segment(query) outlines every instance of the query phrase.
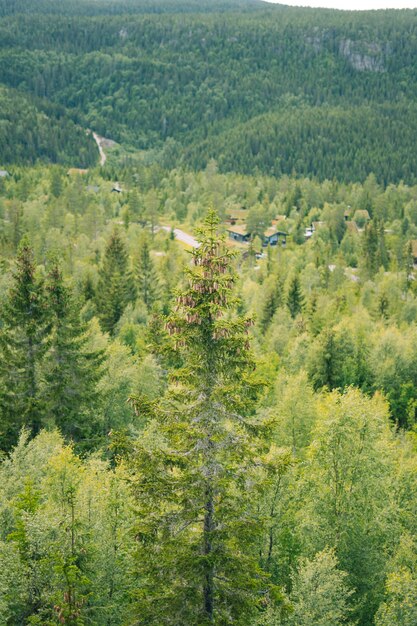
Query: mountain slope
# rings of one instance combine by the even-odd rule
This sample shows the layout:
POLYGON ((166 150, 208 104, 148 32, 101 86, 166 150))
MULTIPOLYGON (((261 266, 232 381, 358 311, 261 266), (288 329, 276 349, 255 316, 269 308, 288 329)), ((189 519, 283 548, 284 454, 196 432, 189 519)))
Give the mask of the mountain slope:
POLYGON ((170 166, 180 162, 198 168, 212 156, 219 159, 221 168, 247 172, 297 172, 326 178, 341 177, 347 180, 362 180, 373 170, 380 182, 414 180, 414 157, 410 135, 414 128, 417 100, 417 11, 387 11, 361 14, 289 8, 236 0, 201 3, 191 0, 178 3, 171 0, 156 2, 126 0, 117 3, 74 0, 64 3, 39 0, 38 4, 20 0, 12 10, 10 2, 0 1, 0 7, 10 10, 0 25, 0 83, 65 109, 64 118, 137 149, 170 152, 170 166))

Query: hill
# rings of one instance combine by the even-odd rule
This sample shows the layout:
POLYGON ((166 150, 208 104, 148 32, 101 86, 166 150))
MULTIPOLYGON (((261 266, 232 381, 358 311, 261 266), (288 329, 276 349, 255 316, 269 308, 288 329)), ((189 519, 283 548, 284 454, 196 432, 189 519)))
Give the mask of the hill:
MULTIPOLYGON (((157 2, 52 2, 41 0, 37 2, 0 3, 0 14, 4 15, 0 29, 0 83, 24 93, 27 98, 39 97, 63 109, 62 123, 69 119, 135 149, 158 151, 169 168, 179 163, 199 168, 212 156, 218 160, 222 170, 250 173, 259 170, 265 173, 298 172, 324 178, 341 177, 345 180, 364 180, 372 170, 380 182, 414 181, 415 164, 410 133, 417 115, 417 11, 385 11, 356 14, 325 10, 299 9, 239 1, 206 3, 161 1, 157 2)), ((16 161, 22 152, 16 144, 16 161)))

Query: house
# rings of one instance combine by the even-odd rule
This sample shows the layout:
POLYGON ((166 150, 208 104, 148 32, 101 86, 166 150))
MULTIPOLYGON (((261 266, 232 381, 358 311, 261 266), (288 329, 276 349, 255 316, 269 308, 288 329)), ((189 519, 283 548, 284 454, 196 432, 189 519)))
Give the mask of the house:
POLYGON ((325 222, 323 221, 314 221, 313 223, 312 221, 312 226, 313 232, 317 231, 317 230, 323 226, 324 226, 325 222))
POLYGON ((122 189, 119 183, 117 182, 118 183, 114 183, 114 184, 111 191, 117 193, 122 193, 122 189))
POLYGON ((324 225, 324 221, 316 221, 312 222, 311 226, 306 228, 304 236, 305 236, 305 239, 309 239, 314 233, 314 232, 324 225))
POLYGON ((0 170, 0 178, 5 178, 10 176, 9 172, 8 172, 5 170, 0 170))
POLYGON ((250 234, 247 230, 246 224, 240 225, 234 225, 227 229, 228 234, 230 239, 237 242, 244 243, 250 241, 250 234))
MULTIPOLYGON (((269 245, 276 246, 280 241, 283 246, 286 244, 286 238, 288 235, 286 232, 278 230, 275 226, 272 226, 265 231, 262 245, 265 247, 269 245)), ((228 228, 229 238, 240 243, 246 243, 250 241, 251 235, 245 224, 240 225, 234 225, 228 228)))
POLYGON ((286 239, 288 235, 286 232, 278 230, 275 226, 272 226, 266 230, 264 234, 263 247, 269 246, 276 246, 280 241, 282 246, 286 246, 286 239))

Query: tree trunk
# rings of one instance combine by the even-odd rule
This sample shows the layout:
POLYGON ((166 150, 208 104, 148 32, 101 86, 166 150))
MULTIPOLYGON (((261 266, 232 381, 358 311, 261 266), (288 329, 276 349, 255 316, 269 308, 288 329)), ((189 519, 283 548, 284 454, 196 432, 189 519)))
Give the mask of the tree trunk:
POLYGON ((203 535, 204 541, 205 573, 203 595, 204 593, 204 610, 208 623, 212 623, 214 620, 214 576, 213 565, 211 561, 212 545, 212 533, 214 526, 214 511, 213 490, 210 482, 207 484, 205 496, 206 496, 204 522, 204 531, 203 535))

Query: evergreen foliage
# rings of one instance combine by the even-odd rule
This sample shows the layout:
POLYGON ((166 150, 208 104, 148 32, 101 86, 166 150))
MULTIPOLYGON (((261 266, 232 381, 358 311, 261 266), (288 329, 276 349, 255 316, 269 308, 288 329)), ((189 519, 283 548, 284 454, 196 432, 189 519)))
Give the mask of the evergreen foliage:
POLYGON ((259 567, 256 546, 262 527, 262 520, 253 499, 262 491, 260 466, 265 447, 252 416, 257 387, 248 346, 247 328, 251 321, 232 316, 234 302, 231 292, 234 280, 230 265, 230 253, 217 235, 218 217, 211 211, 200 234, 200 246, 193 251, 193 267, 188 270, 188 284, 177 297, 177 312, 168 319, 167 326, 182 359, 182 366, 171 373, 171 383, 165 397, 150 406, 140 398, 133 399, 136 410, 150 418, 150 424, 136 445, 133 460, 137 508, 138 566, 139 584, 136 594, 137 624, 156 624, 183 623, 199 625, 208 624, 247 624, 268 589, 268 581, 259 567))
POLYGON ((105 332, 113 333, 116 325, 122 316, 127 304, 133 300, 135 296, 135 288, 134 281, 129 268, 129 261, 125 244, 118 230, 114 229, 107 243, 103 258, 102 264, 99 271, 99 276, 96 293, 96 304, 102 329, 105 332))
POLYGON ((11 286, 2 310, 2 322, 1 347, 2 351, 1 366, 1 437, 3 447, 9 447, 11 443, 15 443, 20 428, 24 425, 28 426, 33 434, 39 433, 43 420, 43 406, 40 395, 39 366, 46 349, 46 339, 49 323, 45 302, 42 282, 36 273, 32 248, 28 239, 24 238, 20 244, 11 286))
POLYGON ((316 176, 321 180, 364 181, 372 171, 380 183, 416 181, 417 166, 413 140, 417 127, 415 68, 416 48, 416 16, 408 11, 367 12, 362 14, 300 9, 241 1, 198 2, 191 0, 96 2, 85 0, 31 2, 18 0, 12 4, 4 0, 0 9, 2 16, 0 62, 2 126, 0 152, 4 163, 32 163, 37 159, 87 167, 97 163, 98 152, 92 137, 84 132, 89 128, 124 145, 145 151, 168 170, 180 163, 198 171, 215 158, 222 172, 256 173, 316 176))
POLYGON ((64 436, 74 441, 87 440, 89 446, 93 446, 93 434, 97 435, 98 398, 97 385, 102 374, 103 351, 91 350, 88 345, 89 341, 87 325, 80 320, 79 305, 69 287, 65 285, 61 270, 57 262, 53 260, 45 284, 51 330, 48 339, 48 351, 43 362, 42 370, 43 376, 43 385, 44 421, 58 427, 64 436))
POLYGON ((297 317, 298 314, 302 312, 304 305, 304 298, 301 291, 300 281, 296 274, 291 280, 288 291, 287 298, 287 306, 289 310, 290 314, 293 319, 297 317))
POLYGON ((149 245, 146 239, 144 240, 141 247, 138 258, 136 271, 138 286, 138 294, 142 299, 149 312, 152 308, 153 304, 157 301, 160 289, 159 288, 159 279, 150 256, 149 245))

